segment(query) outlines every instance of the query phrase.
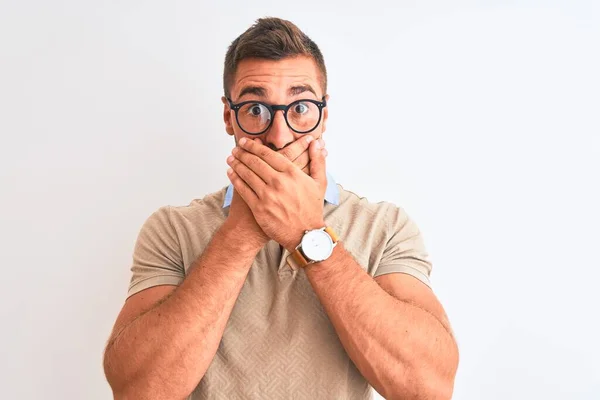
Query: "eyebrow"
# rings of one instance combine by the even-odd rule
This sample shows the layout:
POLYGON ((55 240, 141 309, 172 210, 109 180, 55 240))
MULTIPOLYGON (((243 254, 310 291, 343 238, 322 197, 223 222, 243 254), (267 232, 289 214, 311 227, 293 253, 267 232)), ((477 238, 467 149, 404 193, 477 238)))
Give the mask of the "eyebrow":
MULTIPOLYGON (((243 87, 239 94, 238 99, 246 95, 254 95, 263 98, 267 97, 268 90, 261 86, 250 85, 243 87)), ((293 86, 288 89, 288 94, 291 96, 296 96, 302 93, 307 92, 311 92, 317 97, 316 91, 308 84, 303 85, 299 85, 293 86)))
POLYGON ((266 97, 267 93, 267 89, 263 87, 259 86, 247 86, 243 88, 242 89, 238 97, 240 98, 246 95, 251 94, 260 97, 266 97))
POLYGON ((312 93, 317 97, 317 95, 315 91, 309 84, 305 84, 305 85, 294 86, 289 89, 288 92, 290 96, 295 96, 308 91, 312 93))

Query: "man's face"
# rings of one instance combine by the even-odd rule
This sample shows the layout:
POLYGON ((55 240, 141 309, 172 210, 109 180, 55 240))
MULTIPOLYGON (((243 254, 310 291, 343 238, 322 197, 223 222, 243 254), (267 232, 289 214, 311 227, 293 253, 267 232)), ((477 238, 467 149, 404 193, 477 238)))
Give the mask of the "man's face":
MULTIPOLYGON (((275 61, 260 59, 245 59, 239 63, 232 87, 230 89, 231 99, 234 104, 254 100, 273 105, 287 105, 297 100, 306 99, 321 101, 324 95, 320 84, 319 71, 313 58, 302 56, 275 61)), ((229 106, 227 99, 223 96, 224 110, 224 120, 227 133, 235 137, 236 144, 244 136, 251 140, 258 138, 267 146, 274 150, 279 150, 305 135, 311 135, 315 138, 320 138, 325 130, 328 113, 327 107, 324 107, 321 121, 315 130, 305 134, 297 133, 287 125, 282 111, 275 112, 272 124, 268 130, 260 135, 249 135, 241 129, 236 120, 235 113, 229 106)))

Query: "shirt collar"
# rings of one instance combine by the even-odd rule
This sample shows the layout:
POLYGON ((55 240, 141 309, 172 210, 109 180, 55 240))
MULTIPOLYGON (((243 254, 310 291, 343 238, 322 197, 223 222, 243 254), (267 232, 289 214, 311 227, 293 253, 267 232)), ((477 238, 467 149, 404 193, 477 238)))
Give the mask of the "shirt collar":
MULTIPOLYGON (((325 201, 330 204, 337 205, 339 204, 339 196, 340 196, 336 181, 334 180, 333 176, 327 173, 327 186, 325 194, 325 201)), ((233 185, 230 184, 227 188, 224 201, 223 208, 229 207, 231 203, 233 197, 234 189, 233 185)))

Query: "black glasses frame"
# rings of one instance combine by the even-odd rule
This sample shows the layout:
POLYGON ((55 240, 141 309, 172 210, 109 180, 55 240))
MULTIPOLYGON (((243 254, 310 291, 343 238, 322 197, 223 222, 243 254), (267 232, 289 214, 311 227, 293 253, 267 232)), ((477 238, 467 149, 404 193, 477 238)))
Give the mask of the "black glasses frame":
POLYGON ((275 116, 275 112, 279 110, 283 111, 284 118, 288 127, 295 132, 301 134, 306 134, 315 130, 319 125, 321 121, 323 108, 327 107, 325 96, 324 96, 321 101, 310 99, 303 99, 297 100, 287 105, 272 105, 259 101, 254 100, 246 101, 235 104, 231 99, 227 98, 230 108, 234 110, 237 124, 246 134, 255 136, 260 135, 269 130, 273 123, 275 116), (239 122, 238 113, 242 106, 247 104, 259 104, 265 107, 269 110, 271 117, 269 125, 262 131, 258 133, 254 133, 246 131, 239 122), (312 129, 305 131, 299 131, 293 128, 290 124, 287 117, 287 112, 292 106, 302 102, 310 102, 316 105, 319 111, 319 117, 317 123, 312 129))

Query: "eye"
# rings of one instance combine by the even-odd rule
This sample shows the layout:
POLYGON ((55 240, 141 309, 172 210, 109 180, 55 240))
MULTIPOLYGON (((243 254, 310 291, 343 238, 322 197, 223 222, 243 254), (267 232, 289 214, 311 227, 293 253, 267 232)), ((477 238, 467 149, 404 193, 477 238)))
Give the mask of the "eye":
POLYGON ((300 114, 304 114, 308 112, 309 110, 309 108, 307 104, 303 103, 297 103, 293 108, 294 113, 300 114))
POLYGON ((267 109, 264 105, 256 103, 254 104, 250 104, 246 110, 246 113, 252 116, 253 116, 257 117, 269 112, 268 111, 267 109))

